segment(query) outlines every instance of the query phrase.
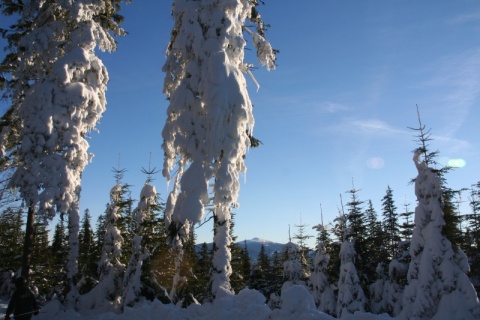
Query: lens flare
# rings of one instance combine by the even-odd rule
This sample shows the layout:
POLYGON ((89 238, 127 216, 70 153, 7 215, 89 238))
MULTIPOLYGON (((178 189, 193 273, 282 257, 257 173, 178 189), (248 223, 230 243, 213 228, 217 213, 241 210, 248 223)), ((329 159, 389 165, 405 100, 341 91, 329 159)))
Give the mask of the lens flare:
POLYGON ((466 163, 467 162, 463 159, 449 159, 448 164, 448 166, 455 168, 460 168, 465 167, 466 163))
POLYGON ((380 157, 372 157, 367 160, 367 166, 372 169, 379 169, 383 168, 385 164, 384 160, 380 157))

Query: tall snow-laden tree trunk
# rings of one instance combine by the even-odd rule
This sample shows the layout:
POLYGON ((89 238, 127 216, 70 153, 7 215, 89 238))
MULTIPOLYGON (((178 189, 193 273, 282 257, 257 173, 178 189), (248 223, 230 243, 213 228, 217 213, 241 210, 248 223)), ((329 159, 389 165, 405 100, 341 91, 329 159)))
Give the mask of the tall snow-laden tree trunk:
POLYGON ((473 286, 466 274, 469 269, 467 258, 460 248, 453 249, 451 243, 441 232, 445 224, 441 203, 442 189, 442 183, 438 173, 427 165, 426 161, 420 159, 424 152, 420 147, 415 153, 413 158, 418 172, 415 182, 415 192, 418 202, 415 212, 415 225, 410 248, 411 260, 407 276, 408 284, 405 288, 403 299, 403 309, 398 319, 433 319, 437 317, 445 318, 480 319, 480 304, 473 286))
POLYGON ((175 0, 172 11, 175 22, 167 52, 167 60, 163 68, 166 74, 164 90, 170 102, 167 112, 167 120, 162 133, 164 141, 163 147, 165 154, 163 174, 170 181, 172 170, 178 169, 174 187, 167 200, 166 221, 170 240, 179 251, 189 235, 188 228, 203 219, 206 206, 211 205, 215 220, 214 251, 211 294, 215 297, 222 292, 232 292, 229 277, 231 272, 229 247, 231 240, 229 233, 232 206, 237 206, 239 187, 239 175, 246 170, 244 158, 250 145, 249 133, 253 132, 254 119, 252 113, 252 105, 246 89, 245 72, 249 73, 249 65, 244 62, 244 48, 246 43, 242 32, 246 30, 252 35, 260 62, 270 69, 274 68, 275 54, 268 42, 260 35, 249 30, 245 25, 247 18, 257 24, 259 16, 253 17, 254 4, 248 0, 223 0, 213 1, 175 0))
POLYGON ((2 145, 0 152, 1 157, 9 156, 12 149, 16 147, 15 158, 12 162, 16 168, 10 182, 11 187, 18 188, 22 197, 38 214, 46 219, 52 219, 57 212, 72 215, 69 219, 70 227, 70 243, 72 247, 69 257, 68 283, 71 290, 74 286, 77 269, 76 263, 78 252, 78 213, 81 179, 81 175, 92 155, 87 152, 89 145, 86 139, 89 131, 94 130, 105 109, 106 102, 105 95, 108 74, 100 59, 95 54, 95 49, 114 51, 116 44, 109 31, 118 35, 123 33, 112 12, 119 9, 93 0, 81 1, 25 1, 20 4, 28 23, 24 33, 13 44, 18 49, 16 67, 11 70, 12 82, 7 85, 12 92, 11 118, 15 120, 15 124, 2 131, 0 138, 2 145), (3 141, 5 137, 10 137, 14 132, 17 139, 4 148, 3 141))

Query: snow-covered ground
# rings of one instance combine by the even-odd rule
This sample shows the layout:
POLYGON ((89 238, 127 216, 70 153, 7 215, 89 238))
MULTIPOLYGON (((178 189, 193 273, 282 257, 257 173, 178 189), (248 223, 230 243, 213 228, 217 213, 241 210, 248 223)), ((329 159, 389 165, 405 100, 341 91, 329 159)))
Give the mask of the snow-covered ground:
MULTIPOLYGON (((145 302, 133 308, 127 308, 120 314, 109 312, 100 313, 96 310, 80 310, 76 312, 72 310, 65 310, 58 301, 51 301, 44 306, 38 316, 32 318, 36 320, 72 320, 76 319, 101 320, 151 320, 155 319, 172 320, 194 319, 215 320, 242 320, 246 319, 253 320, 265 320, 269 319, 282 320, 310 320, 331 320, 335 318, 320 312, 316 308, 311 294, 302 286, 292 286, 282 292, 283 300, 282 309, 271 310, 265 303, 265 299, 262 294, 255 290, 245 289, 241 291, 235 296, 226 294, 222 297, 217 298, 213 303, 207 303, 200 305, 192 305, 185 309, 170 305, 163 304, 159 301, 145 302)), ((356 313, 355 315, 349 316, 343 319, 378 320, 391 320, 392 318, 386 315, 375 315, 364 313, 356 313)), ((8 301, 0 301, 0 318, 3 319, 8 301)))

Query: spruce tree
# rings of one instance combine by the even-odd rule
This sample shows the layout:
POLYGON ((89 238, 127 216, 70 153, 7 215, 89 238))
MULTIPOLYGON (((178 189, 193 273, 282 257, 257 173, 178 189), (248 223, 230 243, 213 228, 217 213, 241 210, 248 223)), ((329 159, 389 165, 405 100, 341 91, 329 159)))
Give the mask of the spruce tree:
POLYGON ((348 218, 348 229, 349 227, 348 239, 354 247, 355 257, 355 266, 359 276, 362 288, 366 289, 368 285, 372 282, 372 273, 375 269, 371 270, 369 262, 371 261, 367 257, 367 229, 365 215, 363 208, 364 201, 359 199, 359 195, 360 189, 356 189, 352 182, 352 189, 348 190, 346 193, 350 194, 350 199, 345 205, 347 220, 348 218))
POLYGON ((476 289, 478 295, 480 298, 480 254, 479 250, 480 246, 480 181, 478 183, 472 186, 470 197, 471 214, 467 215, 468 228, 470 232, 468 238, 470 241, 469 249, 466 253, 469 258, 470 262, 471 270, 470 277, 476 289))
POLYGON ((332 315, 336 315, 336 302, 333 290, 330 284, 330 280, 328 276, 327 269, 330 259, 330 257, 327 253, 325 243, 321 239, 326 237, 321 235, 325 230, 324 225, 318 225, 317 230, 319 233, 316 253, 313 262, 313 270, 309 278, 313 290, 312 293, 314 300, 319 310, 332 315))
POLYGON ((270 259, 266 251, 264 244, 262 243, 259 253, 255 261, 252 266, 252 270, 250 280, 250 287, 259 291, 267 298, 268 298, 271 292, 270 287, 270 282, 271 264, 270 259))
POLYGON ((300 250, 299 253, 298 259, 302 266, 304 276, 303 281, 306 281, 310 275, 311 263, 309 255, 310 250, 307 245, 307 240, 313 237, 313 236, 306 234, 306 229, 307 225, 302 223, 298 224, 300 225, 295 225, 296 229, 296 232, 292 238, 296 240, 300 250))
POLYGON ((469 268, 466 256, 459 248, 455 248, 442 232, 445 222, 441 199, 443 191, 442 186, 443 181, 438 171, 429 167, 425 149, 419 148, 415 151, 413 159, 419 175, 415 178, 415 192, 418 202, 415 212, 415 225, 411 245, 411 260, 408 272, 408 282, 403 298, 403 309, 399 319, 428 319, 440 314, 444 317, 453 318, 459 312, 468 313, 471 320, 480 317, 480 305, 474 289, 466 274, 469 268), (455 304, 451 303, 454 298, 455 304))
POLYGON ((201 302, 205 300, 208 295, 207 292, 207 286, 210 279, 205 275, 210 275, 213 255, 213 251, 209 247, 206 242, 203 242, 197 254, 197 261, 194 272, 195 276, 194 280, 194 284, 196 295, 196 299, 201 302))
POLYGON ((352 242, 349 240, 351 230, 348 224, 348 219, 345 215, 341 215, 334 220, 337 222, 336 227, 337 230, 342 236, 343 241, 340 250, 340 260, 341 260, 339 276, 337 285, 338 291, 337 297, 336 312, 337 318, 341 318, 351 314, 357 311, 365 311, 366 298, 359 279, 355 265, 355 249, 352 242))
POLYGON ((0 214, 0 270, 9 270, 15 273, 21 266, 22 243, 24 238, 23 224, 24 224, 22 217, 23 213, 21 209, 5 208, 0 214))
POLYGON ((66 264, 68 253, 67 233, 66 232, 65 222, 61 218, 55 226, 52 241, 49 250, 50 257, 49 261, 50 265, 50 269, 56 271, 49 274, 52 285, 54 289, 54 293, 58 295, 64 299, 64 289, 66 277, 66 264))
POLYGON ((145 234, 151 236, 152 230, 145 232, 144 225, 145 221, 152 221, 155 217, 154 210, 158 208, 157 193, 155 187, 151 185, 151 178, 149 177, 141 190, 140 199, 136 208, 133 212, 132 223, 134 226, 134 235, 131 242, 131 257, 126 269, 123 281, 124 288, 122 300, 122 307, 128 306, 132 307, 135 303, 139 301, 144 285, 142 282, 144 268, 143 263, 150 257, 152 246, 151 239, 143 239, 145 234))
MULTIPOLYGON (((51 259, 51 255, 49 251, 49 231, 47 228, 43 219, 36 217, 34 225, 34 239, 32 251, 32 261, 31 259, 32 267, 29 284, 36 287, 40 295, 44 297, 51 298, 52 288, 59 285, 63 285, 63 283, 55 283, 50 281, 50 275, 57 274, 58 271, 50 268, 49 259, 51 259)), ((63 250, 67 250, 66 246, 63 250)))
POLYGON ((367 278, 371 282, 378 277, 378 273, 377 268, 378 264, 386 265, 389 263, 384 244, 384 240, 386 236, 381 223, 378 219, 376 211, 373 206, 372 201, 368 200, 367 208, 365 212, 366 226, 366 232, 367 236, 365 242, 365 253, 369 260, 365 262, 366 266, 367 278))
POLYGON ((385 246, 388 257, 390 260, 397 256, 398 248, 398 243, 400 240, 400 229, 398 219, 397 208, 394 201, 393 197, 393 193, 392 189, 388 185, 385 195, 382 200, 383 226, 384 233, 385 239, 385 246))
POLYGON ((239 176, 246 170, 244 159, 252 140, 250 134, 253 130, 252 105, 247 93, 244 73, 249 73, 249 65, 244 62, 244 51, 246 42, 242 33, 247 32, 253 36, 253 41, 260 63, 272 70, 275 66, 275 52, 258 30, 264 31, 260 15, 256 14, 256 2, 223 0, 215 2, 205 1, 175 0, 172 12, 174 23, 171 39, 167 49, 167 60, 163 68, 165 74, 164 90, 170 103, 167 113, 167 119, 162 134, 164 140, 163 147, 165 154, 163 174, 169 181, 176 170, 174 186, 167 200, 166 219, 170 242, 177 247, 179 260, 182 256, 181 244, 189 234, 189 229, 203 218, 206 206, 212 205, 214 217, 214 253, 211 290, 212 297, 232 292, 230 281, 231 269, 229 248, 231 241, 229 232, 232 208, 237 206, 239 190, 239 176), (256 32, 250 30, 246 23, 247 18, 257 28, 256 32))
POLYGON ((125 187, 121 182, 124 170, 116 171, 116 185, 110 190, 110 201, 105 213, 105 234, 100 258, 97 271, 99 276, 99 282, 93 289, 79 298, 77 304, 78 308, 92 309, 97 307, 108 306, 115 310, 119 309, 123 290, 123 285, 122 281, 126 265, 122 263, 123 245, 124 241, 117 223, 121 218, 122 205, 124 204, 125 187))
POLYGON ((100 256, 95 254, 95 246, 94 231, 91 225, 91 217, 89 209, 85 209, 82 220, 79 235, 79 255, 78 260, 80 275, 80 279, 78 285, 80 294, 84 294, 92 289, 96 282, 97 276, 97 262, 100 256))

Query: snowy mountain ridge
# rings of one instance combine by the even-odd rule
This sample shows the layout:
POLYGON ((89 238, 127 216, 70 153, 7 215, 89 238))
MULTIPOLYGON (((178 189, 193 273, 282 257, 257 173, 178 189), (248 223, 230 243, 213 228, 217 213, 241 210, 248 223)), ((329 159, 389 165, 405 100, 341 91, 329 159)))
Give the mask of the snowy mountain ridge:
MULTIPOLYGON (((252 262, 256 260, 261 249, 262 244, 264 246, 267 254, 271 257, 276 251, 280 253, 283 249, 284 244, 264 239, 257 237, 247 240, 237 241, 235 244, 244 249, 245 245, 249 254, 250 259, 252 262)), ((196 244, 197 250, 198 252, 203 244, 196 244)), ((208 247, 210 251, 212 247, 212 243, 207 243, 207 247, 208 247)))

